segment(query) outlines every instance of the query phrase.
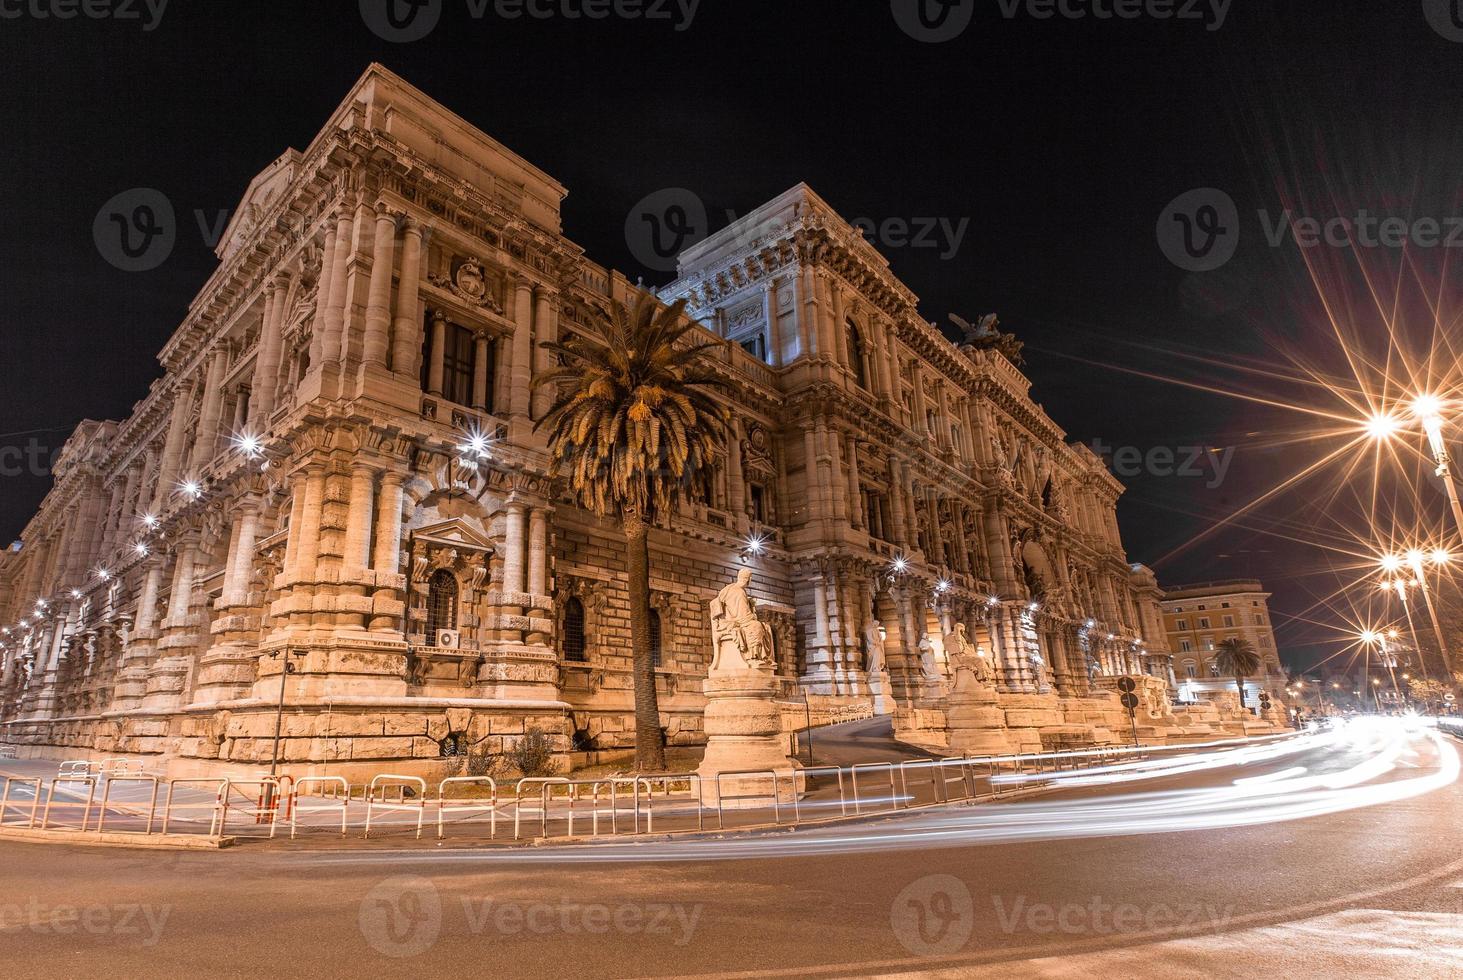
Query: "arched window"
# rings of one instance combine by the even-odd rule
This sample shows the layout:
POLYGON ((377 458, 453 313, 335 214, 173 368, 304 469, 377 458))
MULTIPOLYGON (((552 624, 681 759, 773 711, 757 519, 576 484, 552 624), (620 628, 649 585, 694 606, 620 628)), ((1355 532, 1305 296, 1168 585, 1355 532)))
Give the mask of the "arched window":
POLYGON ((565 661, 583 662, 586 660, 585 651, 585 614, 582 602, 576 597, 570 597, 564 606, 562 629, 562 654, 565 661))
POLYGON ((455 575, 447 569, 439 569, 430 575, 427 602, 427 636, 429 644, 435 644, 437 629, 454 629, 457 621, 458 584, 455 575))
POLYGON ((661 618, 658 610, 651 609, 649 614, 650 632, 650 646, 651 658, 653 667, 658 668, 662 666, 662 655, 661 618))
POLYGON ((868 389, 863 351, 863 344, 861 334, 857 326, 852 320, 847 320, 846 327, 850 366, 853 372, 855 382, 862 388, 868 389))

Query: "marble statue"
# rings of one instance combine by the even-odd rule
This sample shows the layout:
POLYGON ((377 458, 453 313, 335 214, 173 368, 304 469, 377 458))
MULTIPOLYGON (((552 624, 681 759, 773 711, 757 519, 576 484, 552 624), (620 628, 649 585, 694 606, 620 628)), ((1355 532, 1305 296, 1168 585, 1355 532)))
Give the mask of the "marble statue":
POLYGON ((774 669, 773 645, 770 629, 756 617, 755 602, 748 593, 746 588, 751 579, 751 570, 744 568, 739 571, 735 581, 724 587, 710 603, 710 608, 714 650, 710 670, 735 669, 735 663, 724 668, 722 660, 728 643, 734 647, 739 658, 747 668, 770 671, 774 669))

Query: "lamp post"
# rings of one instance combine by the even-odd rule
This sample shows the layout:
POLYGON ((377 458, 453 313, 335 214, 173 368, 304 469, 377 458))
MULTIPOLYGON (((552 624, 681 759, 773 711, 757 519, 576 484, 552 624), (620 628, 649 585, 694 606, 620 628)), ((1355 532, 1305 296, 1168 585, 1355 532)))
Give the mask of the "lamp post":
POLYGON ((1442 479, 1457 528, 1463 535, 1463 507, 1456 484, 1451 473, 1450 460, 1442 434, 1442 401, 1434 395, 1423 394, 1414 399, 1411 404, 1411 410, 1420 421, 1426 434, 1435 466, 1435 474, 1442 479))
MULTIPOLYGON (((1423 566, 1426 557, 1422 549, 1412 548, 1405 555, 1387 554, 1381 560, 1381 566, 1384 571, 1395 573, 1405 566, 1412 572, 1424 598, 1445 672, 1451 674, 1453 668, 1451 658, 1426 580, 1423 566)), ((1433 552, 1432 560, 1434 564, 1444 564, 1452 559, 1446 552, 1439 550, 1433 552)))
POLYGON ((276 722, 271 755, 270 777, 274 777, 277 773, 282 726, 282 715, 285 702, 287 676, 296 672, 295 664, 291 662, 290 657, 303 659, 308 651, 302 650, 279 650, 267 654, 271 659, 282 658, 280 677, 280 683, 277 703, 276 722))
POLYGON ((1382 582, 1382 589, 1389 592, 1395 590, 1402 606, 1409 630, 1409 634, 1413 650, 1416 654, 1425 679, 1430 678, 1425 656, 1419 644, 1406 593, 1407 584, 1401 577, 1382 582))

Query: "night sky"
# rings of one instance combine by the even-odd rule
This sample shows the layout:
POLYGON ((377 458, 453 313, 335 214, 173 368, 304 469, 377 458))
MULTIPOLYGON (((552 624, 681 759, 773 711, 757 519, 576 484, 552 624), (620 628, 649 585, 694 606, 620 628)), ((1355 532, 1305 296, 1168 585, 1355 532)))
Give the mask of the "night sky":
MULTIPOLYGON (((123 418, 159 373, 155 357, 215 265, 211 234, 257 172, 289 146, 303 149, 369 62, 378 60, 567 185, 565 232, 596 261, 659 285, 671 276, 645 266, 625 227, 636 203, 665 188, 684 188, 705 204, 712 229, 804 180, 846 217, 870 219, 875 240, 932 321, 995 312, 1026 344, 1033 395, 1075 440, 1131 449, 1155 465, 1129 467, 1120 519, 1130 560, 1152 563, 1165 583, 1258 576, 1271 588, 1282 653, 1296 663, 1324 654, 1355 602, 1327 597, 1356 574, 1367 522, 1443 528, 1443 497, 1412 468, 1371 497, 1372 460, 1353 452, 1251 510, 1241 508, 1347 441, 1338 424, 1294 409, 1344 410, 1334 389, 1361 390, 1343 347, 1384 364, 1392 321, 1399 345, 1419 356, 1457 336, 1455 251, 1436 245, 1298 248, 1292 235, 1272 247, 1266 233, 1283 216, 1377 215, 1435 219, 1445 239, 1459 203, 1463 26, 1459 0, 1335 4, 1334 0, 1236 0, 1219 16, 1207 0, 1193 6, 1200 19, 1041 17, 1041 3, 979 0, 965 29, 941 44, 919 39, 911 4, 884 0, 700 0, 689 23, 673 1, 660 17, 584 19, 585 0, 539 0, 552 18, 507 18, 477 0, 439 0, 435 27, 422 39, 394 44, 375 34, 385 2, 170 2, 156 20, 140 0, 92 1, 137 18, 35 17, 66 2, 9 0, 0 5, 0 146, 7 174, 0 191, 5 379, 0 394, 0 538, 17 537, 50 483, 29 458, 58 448, 79 419, 123 418), (139 186, 160 190, 176 212, 176 246, 156 269, 123 272, 96 246, 92 223, 106 200, 139 186), (1187 272, 1165 256, 1157 230, 1183 227, 1165 208, 1201 187, 1227 193, 1238 213, 1192 211, 1200 229, 1238 226, 1235 256, 1217 269, 1187 272), (1194 451, 1207 450, 1196 472, 1174 472, 1194 451)), ((969 12, 953 1, 942 29, 954 31, 969 12)), ((1108 10, 1112 0, 1072 0, 1073 11, 1108 10)))

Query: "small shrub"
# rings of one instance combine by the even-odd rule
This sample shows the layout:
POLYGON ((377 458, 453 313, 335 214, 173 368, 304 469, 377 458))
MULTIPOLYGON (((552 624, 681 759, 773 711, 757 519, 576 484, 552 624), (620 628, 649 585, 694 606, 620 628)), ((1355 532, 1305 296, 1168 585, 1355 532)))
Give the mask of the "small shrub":
POLYGON ((540 729, 535 727, 527 730, 508 753, 508 757, 514 767, 525 777, 545 776, 554 772, 553 748, 549 736, 540 729))

